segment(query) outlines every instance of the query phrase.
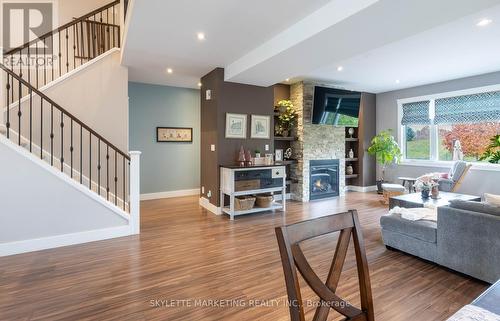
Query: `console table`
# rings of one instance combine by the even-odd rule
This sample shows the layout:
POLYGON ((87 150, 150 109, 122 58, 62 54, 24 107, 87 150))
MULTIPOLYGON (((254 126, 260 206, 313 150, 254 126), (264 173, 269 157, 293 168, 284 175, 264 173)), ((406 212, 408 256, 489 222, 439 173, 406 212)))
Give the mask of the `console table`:
POLYGON ((221 188, 220 191, 220 201, 222 212, 228 214, 233 221, 234 216, 272 210, 280 209, 284 211, 286 208, 286 173, 285 166, 281 165, 274 165, 272 166, 252 166, 248 167, 226 166, 221 166, 220 175, 221 188), (235 211, 235 196, 254 195, 269 193, 273 194, 278 192, 281 193, 281 202, 273 202, 270 207, 263 208, 258 206, 248 210, 235 211), (225 205, 225 195, 229 196, 229 204, 225 205))

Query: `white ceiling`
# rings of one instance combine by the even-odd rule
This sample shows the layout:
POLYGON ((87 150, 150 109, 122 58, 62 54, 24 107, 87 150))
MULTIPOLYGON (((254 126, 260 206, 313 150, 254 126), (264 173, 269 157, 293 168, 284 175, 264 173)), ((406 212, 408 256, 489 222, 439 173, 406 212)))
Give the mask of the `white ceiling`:
POLYGON ((500 0, 307 0, 239 1, 233 0, 185 1, 135 0, 133 4, 123 52, 123 63, 129 66, 130 79, 134 81, 195 88, 200 78, 216 67, 225 67, 225 79, 231 81, 266 86, 282 81, 286 78, 319 80, 351 89, 373 92, 381 92, 496 71, 500 70, 500 0), (494 22, 483 28, 476 27, 476 23, 485 16, 494 22), (206 34, 207 40, 199 42, 195 34, 201 31, 206 34), (173 75, 165 72, 167 66, 174 70, 173 75), (344 67, 343 72, 336 71, 339 64, 344 67))

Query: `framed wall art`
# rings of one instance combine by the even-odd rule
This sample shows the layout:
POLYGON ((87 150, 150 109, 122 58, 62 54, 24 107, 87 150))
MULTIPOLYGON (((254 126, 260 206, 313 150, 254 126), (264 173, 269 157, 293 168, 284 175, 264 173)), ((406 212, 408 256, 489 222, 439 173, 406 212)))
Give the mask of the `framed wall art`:
POLYGON ((251 138, 262 139, 270 139, 270 116, 262 115, 252 115, 251 118, 251 138))
POLYGON ((157 127, 157 142, 193 142, 193 128, 171 127, 157 127))
POLYGON ((225 138, 234 138, 245 139, 247 131, 247 114, 240 114, 226 113, 226 123, 225 138))

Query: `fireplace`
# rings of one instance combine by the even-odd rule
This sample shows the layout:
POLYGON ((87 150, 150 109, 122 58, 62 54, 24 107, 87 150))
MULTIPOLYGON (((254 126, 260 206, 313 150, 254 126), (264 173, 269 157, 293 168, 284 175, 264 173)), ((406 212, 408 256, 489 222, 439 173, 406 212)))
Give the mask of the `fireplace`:
POLYGON ((339 196, 339 159, 333 160, 310 160, 310 195, 309 199, 311 200, 339 196))

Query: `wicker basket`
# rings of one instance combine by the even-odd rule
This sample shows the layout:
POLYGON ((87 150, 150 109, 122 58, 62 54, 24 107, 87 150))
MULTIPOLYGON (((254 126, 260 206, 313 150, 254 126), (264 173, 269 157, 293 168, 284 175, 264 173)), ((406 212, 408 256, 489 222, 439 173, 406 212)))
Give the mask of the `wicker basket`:
POLYGON ((271 207, 274 199, 273 195, 269 195, 265 194, 263 195, 257 195, 256 198, 256 206, 259 207, 263 208, 267 208, 271 207))
POLYGON ((240 197, 236 197, 235 200, 235 210, 238 211, 242 211, 249 210, 253 208, 256 200, 256 198, 252 196, 242 196, 240 197))

